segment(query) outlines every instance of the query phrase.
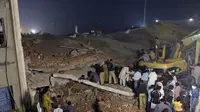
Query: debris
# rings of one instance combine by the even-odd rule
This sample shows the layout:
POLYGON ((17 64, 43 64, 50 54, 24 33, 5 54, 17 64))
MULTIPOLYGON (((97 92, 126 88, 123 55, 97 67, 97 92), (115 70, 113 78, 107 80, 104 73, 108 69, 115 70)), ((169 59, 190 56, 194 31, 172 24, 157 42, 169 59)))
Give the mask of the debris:
POLYGON ((78 50, 73 50, 68 54, 73 57, 80 55, 79 54, 78 50))
POLYGON ((123 91, 118 89, 116 89, 106 86, 100 85, 96 83, 91 82, 87 80, 79 80, 79 78, 75 77, 77 76, 66 74, 53 74, 53 77, 56 78, 63 78, 68 79, 79 82, 79 83, 83 83, 94 87, 100 89, 115 93, 120 94, 126 96, 134 96, 134 93, 130 92, 123 91))

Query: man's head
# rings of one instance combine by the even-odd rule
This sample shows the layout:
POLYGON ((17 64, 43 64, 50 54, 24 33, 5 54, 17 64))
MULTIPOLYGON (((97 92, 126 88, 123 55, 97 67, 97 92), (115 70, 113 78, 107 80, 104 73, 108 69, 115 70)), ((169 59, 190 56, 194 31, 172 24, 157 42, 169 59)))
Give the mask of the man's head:
POLYGON ((100 66, 103 66, 105 64, 103 60, 100 64, 100 66))
POLYGON ((193 84, 192 87, 192 89, 196 89, 197 85, 196 87, 196 84, 193 84))
POLYGON ((171 75, 169 75, 169 79, 168 77, 169 81, 172 81, 173 80, 173 76, 171 75))
POLYGON ((61 95, 57 95, 57 99, 60 100, 61 99, 61 95))
POLYGON ((151 69, 151 72, 155 72, 155 69, 151 69))
POLYGON ((173 85, 169 85, 169 89, 172 90, 174 89, 174 86, 173 85))
POLYGON ((155 86, 155 90, 161 90, 161 86, 157 85, 155 86))
POLYGON ((178 86, 180 85, 177 81, 175 85, 178 86))
POLYGON ((40 88, 36 88, 36 92, 40 92, 40 88))
POLYGON ((162 112, 170 112, 168 108, 164 108, 166 109, 162 110, 162 112))
POLYGON ((164 102, 165 102, 167 101, 163 98, 159 101, 164 102))
POLYGON ((114 59, 110 59, 110 62, 114 61, 112 60, 114 59))
POLYGON ((71 105, 71 101, 68 101, 67 104, 70 105, 71 105))
POLYGON ((154 89, 155 87, 155 85, 151 85, 149 88, 150 89, 154 89))
POLYGON ((92 73, 93 72, 96 72, 96 69, 95 68, 91 68, 92 73))
POLYGON ((56 108, 61 108, 61 105, 60 104, 56 104, 55 107, 56 108))
POLYGON ((176 101, 180 102, 178 101, 181 101, 181 99, 182 98, 178 97, 177 96, 176 101))

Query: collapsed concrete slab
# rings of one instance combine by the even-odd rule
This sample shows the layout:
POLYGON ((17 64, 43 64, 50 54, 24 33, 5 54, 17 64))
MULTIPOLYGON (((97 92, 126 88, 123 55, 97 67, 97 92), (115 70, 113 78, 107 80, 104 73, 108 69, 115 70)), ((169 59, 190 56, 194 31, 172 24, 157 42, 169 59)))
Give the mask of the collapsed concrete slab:
POLYGON ((111 92, 122 95, 127 96, 134 96, 134 93, 121 90, 113 88, 106 86, 100 85, 96 83, 91 82, 87 80, 81 80, 77 77, 73 75, 69 74, 58 74, 56 73, 52 75, 50 79, 51 85, 54 86, 55 84, 55 79, 58 78, 62 78, 64 79, 76 81, 76 82, 85 84, 99 89, 111 92))

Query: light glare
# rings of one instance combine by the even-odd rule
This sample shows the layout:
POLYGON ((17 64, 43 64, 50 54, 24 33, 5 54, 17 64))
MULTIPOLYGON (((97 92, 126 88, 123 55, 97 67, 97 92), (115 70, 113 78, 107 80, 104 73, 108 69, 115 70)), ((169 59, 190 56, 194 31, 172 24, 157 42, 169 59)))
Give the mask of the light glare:
POLYGON ((31 33, 35 34, 36 32, 36 30, 35 29, 31 29, 31 33))

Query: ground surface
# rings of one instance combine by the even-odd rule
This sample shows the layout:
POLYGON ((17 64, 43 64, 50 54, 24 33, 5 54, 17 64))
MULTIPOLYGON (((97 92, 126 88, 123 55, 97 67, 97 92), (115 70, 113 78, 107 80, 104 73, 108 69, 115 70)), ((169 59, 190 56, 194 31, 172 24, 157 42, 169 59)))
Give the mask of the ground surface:
POLYGON ((132 98, 133 97, 126 97, 100 90, 98 90, 92 87, 87 86, 82 84, 78 84, 73 82, 71 82, 63 86, 57 86, 57 88, 55 88, 55 92, 56 90, 58 94, 63 94, 64 96, 64 100, 73 102, 74 107, 76 111, 77 112, 93 112, 91 111, 95 108, 94 105, 96 98, 97 98, 100 100, 99 105, 101 111, 104 112, 143 112, 142 110, 140 111, 138 110, 137 105, 137 100, 132 98), (70 91, 69 89, 70 87, 70 91))

